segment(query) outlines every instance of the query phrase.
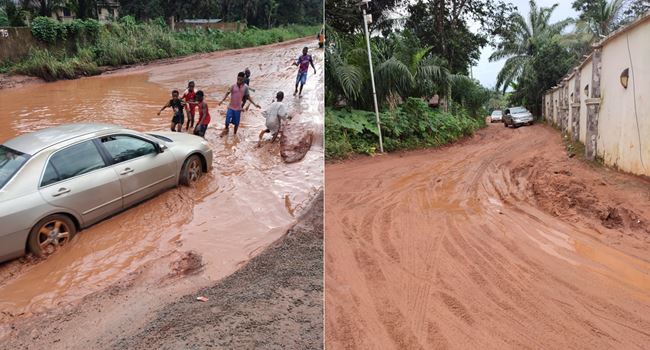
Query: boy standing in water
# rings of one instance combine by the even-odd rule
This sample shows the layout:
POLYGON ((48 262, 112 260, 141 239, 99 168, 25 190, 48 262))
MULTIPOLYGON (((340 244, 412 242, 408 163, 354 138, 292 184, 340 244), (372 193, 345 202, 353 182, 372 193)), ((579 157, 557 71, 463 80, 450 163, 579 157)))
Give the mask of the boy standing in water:
POLYGON ((172 90, 172 99, 167 102, 156 115, 160 115, 162 111, 169 107, 173 108, 173 117, 171 123, 171 131, 174 132, 174 131, 181 132, 184 118, 183 110, 185 106, 184 101, 179 98, 179 94, 178 90, 172 90))
POLYGON ((244 71, 245 75, 244 80, 244 84, 248 85, 250 89, 250 82, 251 72, 249 68, 247 66, 244 71))
POLYGON ((313 66, 314 74, 316 74, 316 70, 314 65, 312 56, 308 54, 308 48, 304 46, 303 50, 303 54, 292 64, 299 67, 297 76, 296 81, 294 95, 298 94, 298 87, 300 83, 300 92, 299 97, 301 97, 303 88, 306 83, 308 73, 309 65, 313 66))
POLYGON ((237 83, 233 85, 218 104, 221 105, 226 99, 230 95, 231 100, 227 110, 225 122, 225 128, 220 135, 221 138, 229 133, 229 125, 234 124, 234 133, 236 136, 240 122, 241 112, 243 105, 247 100, 249 101, 258 108, 260 108, 260 106, 254 102, 248 91, 248 86, 244 84, 245 74, 244 72, 239 72, 237 78, 237 83))
POLYGON ((197 107, 199 112, 199 118, 196 126, 194 130, 194 134, 198 136, 204 137, 211 119, 208 108, 207 103, 204 102, 204 92, 200 90, 196 92, 195 97, 197 103, 197 107))
POLYGON ((324 48, 325 38, 324 29, 321 29, 321 30, 317 37, 319 42, 319 48, 324 48))
POLYGON ((195 97, 196 92, 195 91, 195 85, 193 80, 188 83, 188 88, 183 92, 182 99, 187 103, 185 108, 188 116, 188 119, 186 127, 186 131, 194 127, 194 119, 196 106, 195 97))
MULTIPOLYGON (((266 129, 261 131, 259 135, 258 147, 262 147, 262 141, 264 134, 270 132, 273 136, 271 143, 275 142, 280 130, 281 126, 281 120, 286 120, 288 115, 286 107, 282 102, 285 94, 281 91, 276 94, 276 99, 267 110, 262 113, 266 119, 266 129)), ((291 119, 293 117, 290 116, 287 118, 291 119)))

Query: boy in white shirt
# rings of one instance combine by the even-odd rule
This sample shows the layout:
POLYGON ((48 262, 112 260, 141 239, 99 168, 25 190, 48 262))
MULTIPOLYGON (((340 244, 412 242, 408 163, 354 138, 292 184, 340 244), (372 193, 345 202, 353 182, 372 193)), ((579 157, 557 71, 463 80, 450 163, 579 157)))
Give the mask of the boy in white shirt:
POLYGON ((281 91, 276 94, 276 99, 263 113, 263 115, 266 119, 266 129, 262 131, 259 136, 258 147, 262 147, 262 140, 265 133, 272 133, 273 137, 271 141, 273 143, 276 139, 279 133, 281 126, 281 120, 291 119, 292 117, 288 115, 287 108, 282 102, 285 94, 281 91))

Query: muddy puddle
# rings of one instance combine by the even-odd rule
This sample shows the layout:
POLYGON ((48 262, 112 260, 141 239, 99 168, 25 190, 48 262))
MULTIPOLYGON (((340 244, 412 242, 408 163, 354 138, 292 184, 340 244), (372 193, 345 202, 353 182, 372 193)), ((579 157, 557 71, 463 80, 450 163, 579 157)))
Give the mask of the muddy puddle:
POLYGON ((115 124, 141 131, 168 130, 171 115, 168 109, 157 117, 157 112, 168 99, 172 89, 184 90, 189 80, 195 80, 197 88, 205 91, 212 118, 206 137, 214 152, 213 172, 202 179, 196 187, 173 189, 81 232, 72 242, 46 261, 15 260, 0 265, 0 309, 10 315, 35 312, 73 301, 107 286, 146 264, 171 255, 192 250, 202 256, 204 279, 211 281, 226 276, 283 234, 322 187, 323 171, 322 127, 323 123, 323 52, 312 48, 318 73, 311 72, 302 99, 291 97, 296 69, 290 65, 307 41, 262 48, 218 53, 167 63, 133 68, 98 77, 36 85, 2 91, 0 95, 1 115, 0 142, 24 133, 65 123, 102 122, 115 124), (299 163, 287 164, 281 160, 279 142, 256 148, 257 138, 265 123, 260 110, 253 108, 243 114, 238 135, 219 138, 227 104, 217 106, 229 86, 235 82, 237 73, 247 67, 252 71, 251 85, 253 98, 264 107, 269 105, 278 90, 285 91, 285 103, 296 112, 292 128, 314 133, 314 144, 299 163))

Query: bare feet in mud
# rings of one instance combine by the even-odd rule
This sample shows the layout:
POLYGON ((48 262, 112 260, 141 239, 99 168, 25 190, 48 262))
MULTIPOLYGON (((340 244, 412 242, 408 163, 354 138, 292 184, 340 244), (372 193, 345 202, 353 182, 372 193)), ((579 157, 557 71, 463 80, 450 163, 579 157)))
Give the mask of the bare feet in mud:
POLYGON ((226 128, 220 133, 219 137, 221 138, 227 135, 228 135, 229 131, 229 130, 230 129, 226 128))

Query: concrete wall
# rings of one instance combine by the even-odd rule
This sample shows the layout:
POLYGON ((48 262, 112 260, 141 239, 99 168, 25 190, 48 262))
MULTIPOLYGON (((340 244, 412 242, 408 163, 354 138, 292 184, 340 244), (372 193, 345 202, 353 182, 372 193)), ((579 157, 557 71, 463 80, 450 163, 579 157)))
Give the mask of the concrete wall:
POLYGON ((580 142, 585 143, 595 134, 596 141, 586 145, 593 150, 590 154, 603 160, 605 164, 633 174, 650 176, 650 39, 650 14, 642 18, 612 34, 595 45, 593 54, 555 87, 544 94, 546 118, 572 135, 576 135, 580 142), (627 89, 620 82, 621 73, 626 69, 630 70, 627 89), (562 108, 564 101, 574 108, 568 108, 568 123, 562 119, 562 108), (579 104, 575 95, 576 81, 576 74, 579 74, 579 104), (592 130, 588 132, 587 120, 595 121, 592 130), (585 91, 587 84, 589 88, 585 91))
POLYGON ((28 53, 30 48, 34 46, 44 46, 34 38, 29 27, 0 27, 0 63, 8 60, 13 61, 17 60, 23 57, 28 53))
POLYGON ((601 93, 602 99, 600 106, 598 152, 606 164, 615 166, 633 173, 650 175, 650 31, 650 20, 646 25, 622 34, 614 38, 605 45, 602 50, 601 93), (625 68, 629 69, 629 76, 628 87, 624 88, 620 82, 620 76, 625 68), (642 163, 642 158, 645 165, 645 170, 642 163))

